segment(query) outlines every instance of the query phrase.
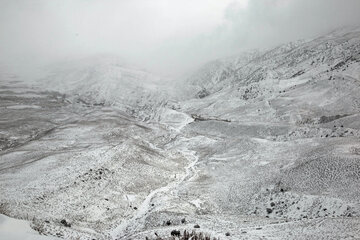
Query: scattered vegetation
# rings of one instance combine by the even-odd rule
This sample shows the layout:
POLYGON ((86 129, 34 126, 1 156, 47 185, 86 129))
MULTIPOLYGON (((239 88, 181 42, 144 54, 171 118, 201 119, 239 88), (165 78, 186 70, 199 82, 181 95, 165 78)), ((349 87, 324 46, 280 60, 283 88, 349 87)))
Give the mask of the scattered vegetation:
POLYGON ((291 76, 291 78, 297 77, 305 73, 305 71, 304 70, 300 70, 300 71, 291 76))
POLYGON ((64 219, 59 222, 66 227, 71 227, 71 224, 64 219))
POLYGON ((321 116, 319 120, 320 125, 322 123, 327 123, 338 119, 341 118, 348 116, 349 115, 345 114, 343 115, 327 116, 321 116))
POLYGON ((203 89, 197 93, 196 96, 201 99, 206 97, 211 94, 205 89, 203 89))
MULTIPOLYGON (((169 237, 160 237, 156 232, 155 234, 155 238, 147 237, 144 239, 148 240, 152 239, 157 240, 220 240, 220 238, 212 237, 210 236, 212 235, 202 232, 194 232, 196 231, 189 232, 185 230, 184 230, 182 234, 181 231, 177 230, 172 230, 169 237)), ((230 237, 230 233, 226 233, 225 235, 230 237)))
POLYGON ((231 120, 218 118, 214 117, 204 117, 199 115, 193 114, 191 114, 191 116, 194 120, 195 122, 204 121, 216 121, 231 122, 231 120))

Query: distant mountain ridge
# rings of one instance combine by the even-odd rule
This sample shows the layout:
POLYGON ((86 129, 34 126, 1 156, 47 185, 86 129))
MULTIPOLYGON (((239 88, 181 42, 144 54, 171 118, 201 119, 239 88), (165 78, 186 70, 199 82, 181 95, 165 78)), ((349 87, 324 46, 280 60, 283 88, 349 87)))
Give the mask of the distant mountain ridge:
POLYGON ((285 44, 267 51, 252 51, 244 53, 239 56, 225 59, 216 60, 205 65, 188 78, 188 83, 194 86, 199 91, 205 91, 209 93, 215 92, 229 85, 243 85, 261 81, 268 78, 277 79, 287 79, 301 75, 308 76, 321 76, 335 70, 345 71, 350 63, 356 62, 360 62, 360 27, 355 28, 344 28, 333 31, 326 35, 307 41, 303 40, 285 44))

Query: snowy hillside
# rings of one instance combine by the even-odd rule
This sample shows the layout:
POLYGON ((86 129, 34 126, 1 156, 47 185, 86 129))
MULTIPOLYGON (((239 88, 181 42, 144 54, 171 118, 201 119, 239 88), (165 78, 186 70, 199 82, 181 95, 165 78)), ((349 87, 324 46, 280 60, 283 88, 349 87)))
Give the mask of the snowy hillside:
POLYGON ((0 89, 0 213, 11 217, 30 221, 32 228, 42 234, 67 239, 173 239, 180 234, 196 232, 221 239, 360 239, 360 28, 345 28, 311 40, 289 43, 267 51, 249 51, 238 56, 209 62, 183 82, 176 84, 113 59, 87 59, 50 68, 43 78, 30 86, 10 74, 3 74, 0 89))
POLYGON ((336 75, 336 72, 343 71, 351 72, 359 58, 359 28, 347 28, 334 31, 324 36, 319 37, 313 40, 301 41, 285 44, 273 49, 264 52, 256 51, 245 53, 240 56, 216 61, 206 65, 187 80, 190 84, 204 88, 208 92, 212 93, 222 87, 230 87, 229 83, 237 85, 242 85, 259 82, 266 79, 288 79, 300 76, 302 78, 307 77, 318 78, 330 72, 336 75))
POLYGON ((102 56, 98 57, 86 58, 79 61, 62 63, 56 66, 51 66, 47 74, 41 80, 37 82, 37 85, 48 90, 57 91, 66 94, 70 101, 80 102, 86 105, 99 105, 114 106, 126 112, 143 120, 148 120, 152 118, 157 108, 165 104, 169 98, 168 93, 172 91, 171 87, 169 83, 153 74, 145 71, 125 64, 116 57, 102 56))

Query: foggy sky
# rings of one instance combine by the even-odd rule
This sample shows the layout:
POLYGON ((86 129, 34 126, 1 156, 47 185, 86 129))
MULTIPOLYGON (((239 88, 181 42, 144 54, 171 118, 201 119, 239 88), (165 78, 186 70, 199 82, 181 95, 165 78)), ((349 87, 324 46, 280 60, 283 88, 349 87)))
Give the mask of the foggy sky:
POLYGON ((179 74, 193 69, 203 63, 216 58, 233 55, 247 49, 258 48, 267 48, 296 39, 315 37, 343 25, 360 25, 360 0, 355 0, 0 0, 0 65, 17 70, 34 67, 39 64, 45 64, 63 60, 102 54, 118 55, 130 63, 135 63, 155 72, 169 74, 179 74))

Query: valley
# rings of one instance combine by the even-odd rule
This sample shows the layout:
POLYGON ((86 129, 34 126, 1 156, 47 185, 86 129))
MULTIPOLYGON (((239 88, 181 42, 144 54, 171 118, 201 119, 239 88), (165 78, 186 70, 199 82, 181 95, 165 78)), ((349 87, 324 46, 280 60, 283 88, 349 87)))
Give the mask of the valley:
POLYGON ((210 62, 178 83, 169 82, 145 71, 121 65, 113 59, 91 60, 55 68, 42 78, 30 83, 9 74, 1 74, 0 86, 0 213, 9 217, 29 221, 31 227, 44 237, 70 239, 170 239, 173 230, 202 232, 218 239, 360 239, 360 28, 338 30, 315 39, 290 43, 265 51, 251 51, 238 56, 210 62))

